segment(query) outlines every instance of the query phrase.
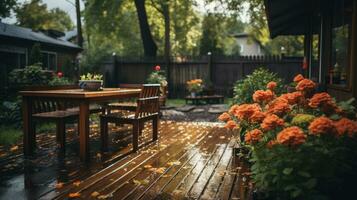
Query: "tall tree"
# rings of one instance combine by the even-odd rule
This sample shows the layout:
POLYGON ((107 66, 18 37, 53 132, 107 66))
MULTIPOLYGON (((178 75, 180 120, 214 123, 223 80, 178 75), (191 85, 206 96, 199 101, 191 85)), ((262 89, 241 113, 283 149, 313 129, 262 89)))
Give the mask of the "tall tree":
POLYGON ((47 9, 47 5, 42 2, 42 0, 31 0, 30 2, 26 2, 17 8, 15 9, 15 13, 17 20, 18 25, 34 29, 34 30, 45 29, 55 29, 61 31, 65 31, 73 29, 73 24, 68 14, 59 8, 55 8, 50 10, 47 9))
POLYGON ((137 12, 139 23, 141 35, 142 40, 144 49, 144 55, 150 57, 156 57, 157 53, 157 46, 153 38, 151 33, 146 10, 145 5, 145 0, 135 0, 135 4, 137 12))
POLYGON ((10 16, 10 13, 13 8, 15 8, 16 4, 16 0, 1 0, 0 3, 0 18, 5 18, 10 16))

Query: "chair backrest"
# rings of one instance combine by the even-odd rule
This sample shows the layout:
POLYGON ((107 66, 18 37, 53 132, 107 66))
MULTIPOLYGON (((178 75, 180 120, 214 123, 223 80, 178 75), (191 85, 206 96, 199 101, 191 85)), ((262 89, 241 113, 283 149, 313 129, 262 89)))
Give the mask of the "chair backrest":
POLYGON ((142 86, 140 95, 137 101, 137 109, 135 114, 135 118, 139 118, 154 114, 157 114, 159 111, 159 100, 160 84, 144 84, 142 86))

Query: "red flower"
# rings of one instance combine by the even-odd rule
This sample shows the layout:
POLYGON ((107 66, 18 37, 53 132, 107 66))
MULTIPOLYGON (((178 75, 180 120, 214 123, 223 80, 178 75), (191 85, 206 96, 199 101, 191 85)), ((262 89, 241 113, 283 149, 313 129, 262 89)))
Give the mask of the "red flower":
POLYGON ((63 72, 59 71, 58 73, 57 71, 57 75, 59 78, 63 77, 63 72))
POLYGON ((160 71, 161 69, 162 68, 158 65, 156 66, 155 67, 155 71, 160 71))

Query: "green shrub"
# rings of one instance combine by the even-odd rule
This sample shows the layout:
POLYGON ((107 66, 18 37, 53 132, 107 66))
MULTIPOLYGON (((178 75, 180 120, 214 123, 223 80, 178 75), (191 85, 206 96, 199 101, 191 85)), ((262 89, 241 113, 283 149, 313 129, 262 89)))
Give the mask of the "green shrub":
POLYGON ((49 83, 50 86, 68 85, 72 85, 74 83, 71 81, 67 78, 61 77, 63 78, 57 77, 59 76, 54 76, 52 80, 49 83))
POLYGON ((32 85, 47 85, 52 78, 53 77, 53 73, 51 71, 43 70, 40 64, 33 64, 35 65, 28 66, 22 69, 16 69, 10 72, 9 77, 10 83, 14 86, 20 87, 32 85))
POLYGON ((270 81, 274 81, 277 83, 277 87, 275 91, 275 92, 278 96, 282 92, 283 88, 282 80, 274 73, 268 71, 267 69, 260 68, 256 70, 250 75, 247 75, 245 79, 237 81, 234 87, 234 94, 233 103, 236 104, 249 103, 253 103, 252 94, 257 90, 265 90, 267 85, 270 81))
POLYGON ((0 145, 4 145, 9 146, 14 144, 18 141, 19 141, 22 135, 22 130, 20 129, 9 126, 0 126, 0 145))
POLYGON ((10 124, 16 127, 21 127, 22 122, 21 107, 21 100, 22 99, 18 98, 16 100, 11 102, 9 101, 5 101, 0 104, 0 125, 10 125, 10 124))

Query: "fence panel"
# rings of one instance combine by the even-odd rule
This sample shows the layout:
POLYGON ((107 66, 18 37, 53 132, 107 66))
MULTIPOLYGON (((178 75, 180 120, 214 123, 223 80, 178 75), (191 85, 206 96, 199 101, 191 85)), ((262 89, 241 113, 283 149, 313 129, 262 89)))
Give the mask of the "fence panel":
MULTIPOLYGON (((277 73, 279 77, 283 78, 286 82, 290 82, 296 74, 303 73, 301 65, 302 61, 302 58, 293 58, 267 55, 269 56, 221 57, 209 57, 205 56, 197 58, 189 57, 173 58, 169 65, 170 69, 169 92, 171 98, 182 98, 188 93, 186 90, 186 81, 193 79, 200 78, 207 82, 211 82, 214 87, 216 93, 228 96, 232 96, 234 83, 238 80, 244 79, 245 76, 250 74, 256 69, 260 67, 266 68, 273 72, 277 73)), ((111 64, 112 69, 108 69, 109 63, 105 63, 106 73, 106 77, 110 80, 108 84, 111 85, 117 85, 120 83, 145 83, 147 78, 152 71, 155 65, 160 65, 162 69, 167 71, 166 65, 163 59, 159 58, 150 60, 141 58, 132 59, 120 58, 116 57, 111 64)))

